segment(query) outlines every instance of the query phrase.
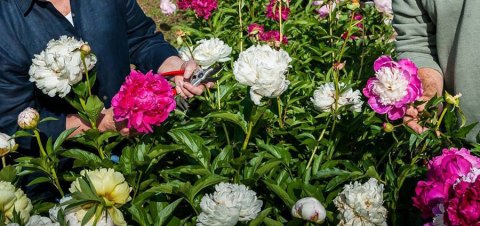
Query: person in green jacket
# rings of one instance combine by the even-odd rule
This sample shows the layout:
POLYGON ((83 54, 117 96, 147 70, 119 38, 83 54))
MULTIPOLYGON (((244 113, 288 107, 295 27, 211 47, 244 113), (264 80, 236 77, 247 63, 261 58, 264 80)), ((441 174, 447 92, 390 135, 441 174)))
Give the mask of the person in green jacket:
MULTIPOLYGON (((436 95, 442 95, 444 89, 453 94, 462 93, 463 95, 460 101, 460 105, 467 117, 468 123, 472 123, 480 120, 480 44, 478 40, 480 36, 480 0, 393 0, 392 5, 394 14, 393 25, 398 34, 396 45, 399 58, 408 58, 415 62, 419 68, 419 74, 424 90, 424 101, 436 95)), ((422 111, 422 107, 408 109, 404 122, 418 133, 421 133, 427 129, 418 124, 418 113, 422 111)), ((468 136, 468 141, 474 141, 479 131, 479 125, 468 136)))

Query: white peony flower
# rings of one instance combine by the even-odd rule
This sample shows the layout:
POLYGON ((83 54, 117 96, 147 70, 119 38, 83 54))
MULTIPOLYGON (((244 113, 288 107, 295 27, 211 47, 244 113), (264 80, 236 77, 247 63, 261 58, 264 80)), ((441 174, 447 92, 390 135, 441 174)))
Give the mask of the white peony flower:
POLYGON ((346 226, 354 226, 358 225, 371 226, 386 226, 387 212, 386 208, 382 206, 383 204, 383 184, 378 184, 376 179, 370 178, 368 182, 362 184, 357 181, 353 184, 345 185, 344 190, 334 199, 334 203, 340 213, 337 217, 340 221, 339 225, 346 226))
POLYGON ((234 225, 239 221, 243 222, 255 219, 260 211, 263 204, 262 200, 258 200, 255 192, 248 189, 245 185, 241 185, 226 183, 221 183, 215 186, 216 191, 212 194, 208 194, 203 197, 200 204, 202 211, 197 220, 197 226, 208 225, 234 225))
POLYGON ((28 107, 19 114, 17 122, 20 128, 25 129, 32 129, 36 128, 40 119, 40 117, 39 113, 35 109, 28 107))
POLYGON ((6 134, 0 132, 0 157, 2 157, 13 151, 15 151, 17 147, 15 140, 10 136, 6 134))
POLYGON ((217 62, 225 62, 231 60, 230 55, 232 51, 232 48, 224 43, 223 41, 217 38, 207 39, 203 39, 197 42, 198 46, 192 51, 193 57, 199 65, 205 68, 210 66, 217 62))
POLYGON ((306 197, 308 198, 303 198, 297 201, 295 205, 292 208, 291 212, 293 217, 299 218, 317 223, 323 223, 326 217, 326 211, 323 205, 316 199, 312 197, 306 197))
POLYGON ((393 14, 392 7, 392 0, 374 0, 374 2, 375 6, 378 11, 388 15, 392 15, 393 14))
MULTIPOLYGON (((81 59, 81 52, 78 50, 86 43, 76 40, 72 37, 62 36, 57 40, 52 40, 47 44, 47 48, 35 57, 29 71, 30 79, 31 82, 35 82, 37 87, 44 93, 52 97, 58 94, 59 97, 64 97, 71 91, 71 86, 81 81, 84 73, 85 73, 84 66, 81 59)), ((97 60, 92 53, 85 58, 88 70, 91 70, 94 66, 97 60)))
POLYGON ((162 13, 166 15, 170 15, 174 13, 175 12, 177 8, 176 4, 175 4, 169 0, 160 0, 160 8, 162 13))
POLYGON ((184 61, 188 61, 192 59, 192 55, 188 47, 182 47, 179 49, 178 50, 180 58, 184 61))
MULTIPOLYGON (((89 209, 83 209, 81 206, 76 208, 72 209, 65 213, 65 222, 70 226, 81 226, 81 223, 85 215, 89 209)), ((49 210, 50 219, 54 222, 58 222, 57 216, 59 211, 61 210, 65 211, 66 206, 61 204, 68 201, 72 199, 71 197, 67 196, 60 200, 60 205, 55 206, 49 210)), ((115 226, 110 216, 104 212, 99 220, 95 226, 115 226)), ((91 218, 84 226, 94 226, 94 218, 91 218)))
MULTIPOLYGON (((322 85, 316 90, 314 91, 314 95, 312 99, 311 99, 314 105, 315 109, 324 112, 329 112, 335 109, 335 101, 336 95, 334 83, 330 82, 322 85)), ((350 87, 339 94, 338 103, 337 102, 338 108, 345 106, 350 106, 349 110, 357 112, 360 112, 362 107, 363 101, 361 101, 361 94, 359 90, 353 91, 350 87)), ((346 84, 340 83, 339 86, 340 90, 343 90, 346 84)))
POLYGON ((408 84, 409 86, 409 81, 405 79, 403 74, 400 70, 396 68, 387 67, 383 67, 377 71, 375 76, 376 76, 378 80, 374 81, 373 88, 373 92, 380 97, 380 102, 384 105, 392 105, 399 101, 408 94, 407 90, 408 84))
POLYGON ((23 222, 28 222, 30 217, 30 213, 33 208, 30 200, 24 193, 21 189, 16 189, 10 182, 0 181, 0 211, 6 219, 4 219, 5 223, 9 223, 13 218, 14 209, 18 213, 20 217, 23 222))
POLYGON ((240 54, 238 59, 234 64, 233 72, 237 81, 243 84, 251 87, 250 92, 251 99, 256 105, 260 105, 260 101, 262 97, 274 98, 280 96, 285 91, 286 91, 290 83, 286 78, 285 74, 288 72, 289 64, 292 60, 288 54, 288 53, 281 49, 277 51, 266 45, 259 45, 257 46, 252 46, 240 54))
POLYGON ((25 226, 60 226, 60 224, 56 222, 51 222, 53 221, 49 218, 40 216, 41 215, 33 215, 26 224, 25 226))

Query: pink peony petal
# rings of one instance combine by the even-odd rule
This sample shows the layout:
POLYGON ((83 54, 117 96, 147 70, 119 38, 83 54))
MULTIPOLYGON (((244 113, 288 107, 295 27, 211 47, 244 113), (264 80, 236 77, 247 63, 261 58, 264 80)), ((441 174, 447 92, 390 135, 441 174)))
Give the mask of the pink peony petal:
POLYGON ((402 59, 398 61, 398 64, 401 69, 407 71, 410 76, 412 77, 416 77, 417 75, 418 68, 417 67, 415 64, 415 63, 408 59, 402 59))
POLYGON ((392 107, 393 106, 388 106, 384 105, 379 102, 379 99, 377 99, 373 97, 372 97, 368 99, 368 103, 369 105, 376 113, 380 114, 384 114, 390 111, 392 107))
POLYGON ((403 107, 395 107, 391 108, 388 112, 388 118, 391 120, 395 120, 403 118, 404 114, 405 116, 406 106, 401 106, 403 107))
POLYGON ((377 71, 381 68, 384 67, 394 67, 396 64, 390 56, 384 56, 386 55, 379 57, 374 63, 374 70, 377 71))

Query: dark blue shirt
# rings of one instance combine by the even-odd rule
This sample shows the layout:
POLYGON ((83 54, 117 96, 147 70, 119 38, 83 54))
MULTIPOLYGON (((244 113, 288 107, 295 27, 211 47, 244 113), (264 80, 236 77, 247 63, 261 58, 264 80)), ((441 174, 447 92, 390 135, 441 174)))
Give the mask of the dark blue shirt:
MULTIPOLYGON (((130 69, 130 64, 134 64, 142 71, 157 70, 163 61, 167 58, 178 54, 175 48, 166 42, 161 33, 157 33, 155 23, 145 15, 135 0, 71 0, 71 11, 73 16, 74 26, 48 2, 35 0, 0 0, 0 132, 12 135, 18 129, 17 122, 17 115, 27 107, 32 107, 38 110, 42 118, 49 117, 57 117, 59 121, 51 121, 41 124, 39 128, 44 136, 51 136, 55 137, 65 129, 66 114, 73 112, 67 103, 62 99, 49 97, 36 88, 34 83, 30 82, 28 73, 34 54, 39 54, 50 40, 57 39, 63 35, 72 36, 89 43, 98 60, 96 66, 97 80, 94 92, 101 98, 105 100, 106 107, 109 107, 111 98, 116 94, 130 69)), ((27 148, 31 141, 25 140, 23 145, 27 148)))

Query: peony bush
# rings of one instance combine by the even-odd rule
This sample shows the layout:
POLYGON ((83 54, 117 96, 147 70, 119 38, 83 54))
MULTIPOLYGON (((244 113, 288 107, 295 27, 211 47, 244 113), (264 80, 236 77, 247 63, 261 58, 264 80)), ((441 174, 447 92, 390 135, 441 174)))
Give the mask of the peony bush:
POLYGON ((96 124, 106 106, 92 89, 95 83, 95 56, 88 44, 69 36, 53 40, 33 60, 30 77, 40 91, 66 100, 93 129, 72 137, 73 130, 68 130, 53 138, 40 137, 38 125, 54 118, 41 118, 36 109, 26 109, 17 117, 21 130, 14 134, 0 134, 0 155, 3 167, 0 173, 0 224, 43 225, 318 225, 473 225, 479 222, 477 195, 479 170, 478 145, 465 140, 466 135, 476 124, 467 124, 459 107, 460 95, 445 94, 427 101, 422 99, 423 90, 414 63, 407 59, 395 59, 394 43, 395 33, 391 25, 391 1, 381 0, 367 3, 354 0, 297 1, 281 0, 193 0, 161 1, 158 6, 165 15, 182 14, 187 20, 173 28, 177 36, 173 42, 183 59, 193 59, 204 69, 222 67, 215 76, 215 87, 190 100, 188 110, 178 110, 172 85, 162 76, 150 72, 133 70, 111 102, 117 123, 124 123, 135 132, 126 137, 112 131, 100 132, 96 124), (414 133, 402 119, 409 107, 424 107, 417 122, 426 130, 421 134, 414 133), (31 136, 39 147, 31 153, 18 153, 16 140, 31 136))

